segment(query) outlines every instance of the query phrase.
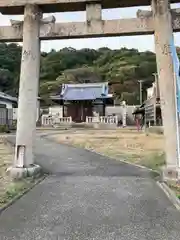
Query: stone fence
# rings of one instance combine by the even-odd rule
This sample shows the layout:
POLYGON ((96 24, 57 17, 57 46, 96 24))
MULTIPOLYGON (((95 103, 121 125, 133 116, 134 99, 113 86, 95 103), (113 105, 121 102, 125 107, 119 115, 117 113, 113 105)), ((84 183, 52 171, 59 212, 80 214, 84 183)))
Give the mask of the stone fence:
POLYGON ((117 126, 118 122, 118 117, 116 116, 101 116, 97 117, 86 117, 86 123, 90 123, 89 124, 93 123, 108 124, 116 124, 117 126))
MULTIPOLYGON (((72 124, 72 117, 65 117, 53 116, 46 114, 41 116, 41 126, 53 126, 57 125, 72 124)), ((118 123, 118 117, 116 116, 106 116, 92 117, 88 116, 90 117, 86 117, 86 124, 92 124, 96 123, 103 124, 112 124, 117 125, 118 123)))
POLYGON ((64 124, 68 124, 72 123, 72 118, 70 117, 60 117, 56 116, 42 115, 41 121, 41 125, 44 126, 51 126, 64 124))

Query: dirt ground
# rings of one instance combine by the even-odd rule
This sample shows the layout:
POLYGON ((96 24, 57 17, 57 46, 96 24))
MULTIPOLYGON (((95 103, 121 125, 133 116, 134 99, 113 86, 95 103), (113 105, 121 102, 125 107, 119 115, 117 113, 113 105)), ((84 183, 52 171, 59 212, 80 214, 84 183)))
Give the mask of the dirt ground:
POLYGON ((79 130, 72 132, 65 132, 58 135, 54 135, 53 138, 60 143, 64 143, 82 147, 88 149, 94 150, 98 152, 114 158, 128 161, 146 166, 155 169, 160 166, 161 166, 165 163, 163 145, 164 147, 164 139, 163 135, 153 134, 154 133, 146 135, 144 132, 137 132, 137 130, 131 129, 119 129, 117 130, 79 130))

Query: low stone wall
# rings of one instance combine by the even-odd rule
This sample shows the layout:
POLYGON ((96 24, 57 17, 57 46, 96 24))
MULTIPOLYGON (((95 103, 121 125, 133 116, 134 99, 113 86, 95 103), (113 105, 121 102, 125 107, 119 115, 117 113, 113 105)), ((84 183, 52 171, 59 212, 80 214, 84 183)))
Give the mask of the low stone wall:
POLYGON ((70 123, 72 124, 68 124, 70 125, 66 127, 72 128, 91 129, 105 129, 103 130, 108 129, 117 129, 117 125, 115 124, 111 124, 95 123, 70 123))
POLYGON ((55 129, 63 130, 63 129, 65 130, 73 128, 78 129, 105 129, 103 130, 110 129, 117 129, 117 125, 115 124, 111 124, 95 123, 77 123, 71 122, 73 123, 63 123, 58 125, 54 125, 37 127, 38 130, 44 130, 42 129, 47 130, 48 128, 48 130, 52 129, 56 130, 55 129))

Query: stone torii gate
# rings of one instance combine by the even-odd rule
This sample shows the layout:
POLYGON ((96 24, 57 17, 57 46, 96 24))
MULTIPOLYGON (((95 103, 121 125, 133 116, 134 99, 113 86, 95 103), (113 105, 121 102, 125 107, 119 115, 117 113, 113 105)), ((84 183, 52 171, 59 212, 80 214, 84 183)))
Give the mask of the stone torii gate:
POLYGON ((36 122, 36 101, 38 93, 40 62, 40 40, 94 37, 117 36, 131 35, 154 34, 155 38, 155 46, 159 79, 163 121, 165 140, 165 146, 167 165, 164 174, 164 178, 180 178, 179 171, 179 161, 177 153, 178 145, 176 134, 178 130, 176 123, 176 112, 175 89, 173 63, 170 48, 170 41, 173 36, 173 31, 180 31, 180 13, 179 9, 170 9, 170 3, 180 2, 177 0, 97 0, 0 0, 0 12, 3 14, 13 15, 24 14, 24 21, 11 21, 11 26, 0 26, 0 41, 14 42, 15 41, 23 41, 20 81, 16 142, 16 146, 14 163, 10 171, 14 177, 21 177, 29 173, 33 174, 34 171, 39 170, 38 166, 34 165, 33 147, 35 138, 36 122), (142 11, 140 9, 137 13, 137 18, 113 20, 102 20, 102 9, 125 7, 140 6, 151 5, 152 11, 142 11), (86 11, 86 22, 78 22, 56 23, 54 16, 44 19, 42 18, 43 13, 65 12, 86 11))

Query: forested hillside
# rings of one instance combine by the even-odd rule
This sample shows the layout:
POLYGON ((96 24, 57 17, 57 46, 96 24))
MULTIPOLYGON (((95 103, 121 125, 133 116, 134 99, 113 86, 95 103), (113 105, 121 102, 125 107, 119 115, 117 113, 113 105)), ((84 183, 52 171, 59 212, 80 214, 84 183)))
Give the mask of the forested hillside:
MULTIPOLYGON (((50 53, 42 52, 41 55, 41 63, 40 84, 40 88, 39 92, 42 97, 48 98, 49 94, 55 94, 59 92, 61 84, 67 82, 89 82, 108 81, 114 84, 112 86, 113 91, 117 98, 126 100, 130 104, 134 103, 134 104, 138 103, 139 97, 139 85, 138 80, 147 80, 143 85, 145 89, 148 85, 149 87, 154 79, 152 75, 156 70, 155 54, 151 52, 139 52, 135 49, 127 49, 123 48, 119 50, 111 50, 107 48, 102 48, 97 50, 87 49, 76 50, 71 48, 66 48, 59 51, 52 50, 50 53)), ((18 95, 18 87, 21 56, 21 47, 15 44, 0 44, 0 90, 13 95, 18 95)))

